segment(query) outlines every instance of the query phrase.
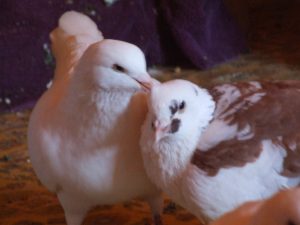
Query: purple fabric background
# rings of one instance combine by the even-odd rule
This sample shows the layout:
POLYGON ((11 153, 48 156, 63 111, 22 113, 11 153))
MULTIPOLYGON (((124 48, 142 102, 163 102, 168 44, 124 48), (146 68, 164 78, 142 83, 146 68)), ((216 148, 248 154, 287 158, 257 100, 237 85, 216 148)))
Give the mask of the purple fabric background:
POLYGON ((173 65, 185 67, 196 67, 200 69, 205 69, 227 60, 247 50, 243 35, 238 30, 233 20, 227 12, 222 0, 120 0, 111 6, 106 6, 102 0, 0 0, 0 112, 12 109, 18 110, 31 106, 46 89, 46 85, 53 75, 54 64, 49 53, 50 44, 48 36, 50 31, 55 28, 60 15, 67 10, 75 10, 86 13, 96 22, 106 38, 118 39, 130 42, 139 46, 146 55, 148 66, 155 65, 173 65))

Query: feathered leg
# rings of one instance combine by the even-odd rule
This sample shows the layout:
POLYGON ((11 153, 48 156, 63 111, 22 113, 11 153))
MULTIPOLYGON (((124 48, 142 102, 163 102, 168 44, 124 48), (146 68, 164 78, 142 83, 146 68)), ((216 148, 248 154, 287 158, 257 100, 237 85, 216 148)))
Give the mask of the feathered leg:
POLYGON ((65 216, 66 221, 67 225, 81 225, 87 213, 92 206, 85 204, 84 201, 81 200, 76 198, 76 197, 68 195, 62 192, 63 193, 59 193, 58 196, 60 202, 64 210, 65 216))
POLYGON ((153 221, 154 225, 163 225, 161 214, 162 214, 163 206, 163 198, 162 194, 154 196, 153 196, 146 198, 147 201, 150 207, 152 213, 153 221))

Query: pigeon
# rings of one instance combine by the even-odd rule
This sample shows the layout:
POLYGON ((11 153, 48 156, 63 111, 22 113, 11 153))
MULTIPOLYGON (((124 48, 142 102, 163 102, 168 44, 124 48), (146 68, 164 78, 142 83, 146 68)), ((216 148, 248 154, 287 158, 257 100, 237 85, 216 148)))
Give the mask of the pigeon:
POLYGON ((207 222, 211 221, 249 201, 255 201, 270 197, 282 189, 297 186, 300 181, 300 86, 300 81, 254 81, 215 85, 209 88, 202 88, 193 83, 183 80, 172 80, 161 84, 154 85, 148 97, 148 113, 142 128, 142 134, 140 142, 145 168, 150 179, 172 199, 198 217, 207 222))
POLYGON ((58 28, 51 33, 54 55, 57 61, 57 65, 52 86, 46 91, 38 101, 31 114, 28 129, 28 146, 30 159, 34 170, 41 183, 57 196, 64 210, 67 225, 81 225, 88 211, 94 206, 112 204, 130 200, 137 197, 143 198, 149 203, 156 225, 162 223, 160 216, 163 202, 161 190, 154 185, 148 178, 144 168, 139 143, 141 132, 141 127, 146 115, 147 107, 145 91, 149 91, 153 83, 158 83, 147 73, 144 53, 137 46, 123 41, 104 39, 94 22, 84 15, 76 12, 66 12, 59 20, 58 28))
POLYGON ((293 188, 280 191, 276 194, 268 199, 259 201, 248 202, 231 212, 225 214, 217 220, 209 225, 300 225, 300 188, 293 188))

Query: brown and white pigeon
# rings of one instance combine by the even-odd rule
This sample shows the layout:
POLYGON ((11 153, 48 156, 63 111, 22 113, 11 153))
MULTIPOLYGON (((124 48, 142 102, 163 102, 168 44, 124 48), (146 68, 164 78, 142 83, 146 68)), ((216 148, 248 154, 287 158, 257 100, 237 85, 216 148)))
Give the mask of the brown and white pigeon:
POLYGON ((142 153, 146 170, 153 182, 175 201, 180 204, 198 217, 207 220, 213 220, 246 202, 267 198, 282 189, 298 185, 300 181, 300 81, 292 81, 260 82, 255 81, 218 85, 210 89, 201 88, 191 82, 182 80, 173 80, 153 87, 148 100, 149 111, 143 129, 141 141, 142 153))
POLYGON ((160 214, 162 206, 162 199, 160 190, 149 180, 144 169, 139 144, 141 129, 147 110, 146 98, 141 89, 148 89, 154 81, 147 73, 144 54, 137 46, 121 41, 102 39, 101 33, 93 22, 85 15, 75 12, 66 12, 59 20, 59 27, 52 32, 51 36, 53 49, 57 64, 53 84, 40 98, 31 115, 28 131, 28 143, 30 158, 34 169, 42 184, 57 195, 65 213, 66 220, 68 225, 80 225, 89 209, 97 205, 106 204, 112 204, 138 197, 146 199, 150 204, 156 224, 160 224, 160 214))
POLYGON ((209 225, 300 225, 300 188, 293 188, 291 189, 283 190, 268 199, 259 201, 249 202, 244 204, 235 210, 225 214, 217 220, 209 225))

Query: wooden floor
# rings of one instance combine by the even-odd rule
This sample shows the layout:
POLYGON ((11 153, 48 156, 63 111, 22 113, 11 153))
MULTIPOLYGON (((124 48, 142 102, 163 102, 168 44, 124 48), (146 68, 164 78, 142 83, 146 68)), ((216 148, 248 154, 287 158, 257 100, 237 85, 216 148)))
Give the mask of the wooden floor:
MULTIPOLYGON (((252 53, 241 57, 233 61, 218 66, 208 71, 202 71, 164 69, 159 75, 159 80, 166 80, 176 78, 188 79, 204 86, 219 83, 243 80, 272 79, 300 79, 299 61, 300 57, 300 17, 298 16, 300 7, 296 4, 279 8, 266 8, 253 10, 249 21, 250 27, 249 37, 252 53)), ((33 172, 28 156, 26 144, 26 131, 30 111, 0 114, 0 225, 44 225, 65 224, 62 210, 56 198, 40 185, 33 172)), ((145 225, 151 223, 148 207, 142 201, 134 200, 112 206, 102 206, 90 212, 85 221, 86 225, 102 224, 109 225, 145 225)), ((166 201, 163 218, 166 225, 191 225, 202 224, 190 214, 180 207, 167 200, 166 201)))

